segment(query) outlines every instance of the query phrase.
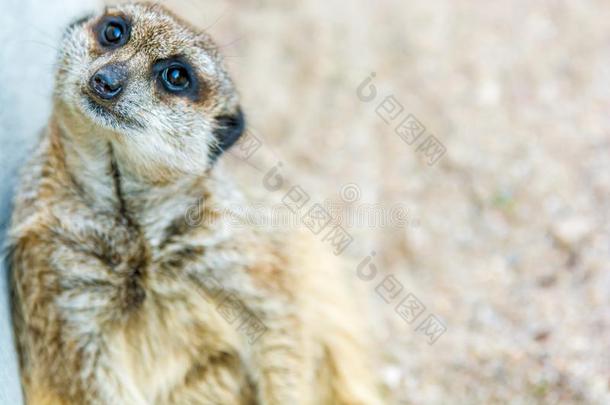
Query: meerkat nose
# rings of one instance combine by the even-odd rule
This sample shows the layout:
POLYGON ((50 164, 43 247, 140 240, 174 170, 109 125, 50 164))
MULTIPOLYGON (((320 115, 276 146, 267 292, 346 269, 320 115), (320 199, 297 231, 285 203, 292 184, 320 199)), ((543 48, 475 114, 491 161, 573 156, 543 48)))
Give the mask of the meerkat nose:
POLYGON ((89 85, 94 94, 105 100, 110 100, 115 98, 122 92, 127 76, 126 70, 123 66, 115 64, 111 64, 102 67, 92 76, 89 82, 89 85))

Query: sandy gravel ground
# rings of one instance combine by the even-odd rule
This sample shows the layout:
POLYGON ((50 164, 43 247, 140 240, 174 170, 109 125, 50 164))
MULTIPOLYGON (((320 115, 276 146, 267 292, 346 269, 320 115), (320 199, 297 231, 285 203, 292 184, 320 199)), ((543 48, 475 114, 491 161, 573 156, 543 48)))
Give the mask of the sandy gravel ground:
POLYGON ((392 227, 382 223, 345 226, 354 241, 342 255, 353 261, 353 276, 370 298, 380 359, 379 372, 392 404, 610 404, 610 3, 606 1, 448 0, 412 1, 260 0, 208 1, 169 1, 172 8, 216 37, 241 90, 251 129, 265 145, 247 162, 227 159, 226 164, 265 199, 280 203, 283 193, 266 191, 261 185, 261 173, 281 159, 285 177, 309 192, 312 201, 333 201, 343 213, 358 206, 386 214, 394 207, 403 207, 392 227), (410 146, 394 132, 398 123, 410 113, 425 127, 425 133, 410 146), (411 292, 426 309, 411 323, 406 322, 394 309, 411 292), (377 276, 369 282, 356 279, 356 265, 373 250, 377 276), (430 133, 445 146, 446 153, 432 166, 422 145, 430 133), (387 96, 393 96, 400 115, 386 124, 377 109, 387 96), (376 98, 362 102, 356 88, 373 72, 376 98), (394 288, 387 304, 375 291, 386 275, 394 275, 378 290, 394 288), (447 329, 441 336, 427 328, 429 319, 438 319, 447 329))

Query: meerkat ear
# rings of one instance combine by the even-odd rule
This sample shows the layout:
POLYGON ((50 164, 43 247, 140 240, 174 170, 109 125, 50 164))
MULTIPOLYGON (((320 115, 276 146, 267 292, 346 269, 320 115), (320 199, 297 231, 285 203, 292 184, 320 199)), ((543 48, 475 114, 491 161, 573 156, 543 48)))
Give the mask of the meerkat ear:
POLYGON ((218 157, 232 146, 237 141, 244 131, 245 127, 245 117, 240 107, 238 107, 235 113, 227 115, 223 115, 216 117, 217 126, 214 131, 214 135, 218 142, 217 146, 212 150, 210 152, 210 158, 212 162, 215 162, 218 157))

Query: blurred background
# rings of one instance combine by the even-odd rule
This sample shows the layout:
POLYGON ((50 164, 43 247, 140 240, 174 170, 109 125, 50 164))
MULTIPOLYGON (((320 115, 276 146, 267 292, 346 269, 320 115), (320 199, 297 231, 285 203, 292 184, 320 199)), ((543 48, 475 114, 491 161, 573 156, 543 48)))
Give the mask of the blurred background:
POLYGON ((392 404, 609 404, 610 398, 610 2, 603 0, 571 1, 566 0, 489 2, 482 0, 379 1, 173 0, 162 3, 214 37, 240 90, 251 134, 263 145, 249 157, 230 155, 222 162, 257 200, 280 203, 284 192, 270 192, 262 183, 263 174, 280 161, 288 186, 299 185, 314 201, 331 203, 337 223, 355 206, 386 215, 393 206, 402 209, 394 220, 342 224, 354 240, 343 253, 371 308, 381 380, 392 404), (370 282, 357 278, 357 268, 369 255, 379 272, 370 282), (406 313, 399 308, 405 299, 420 309, 406 313), (416 133, 397 130, 402 123, 415 124, 416 133))
MULTIPOLYGON (((207 28, 221 47, 240 90, 251 130, 264 144, 248 161, 265 171, 279 160, 287 177, 312 195, 312 200, 374 205, 382 210, 397 204, 407 209, 407 219, 396 226, 344 226, 355 240, 344 253, 357 264, 374 249, 379 276, 370 281, 359 281, 370 296, 380 359, 379 373, 394 404, 498 403, 527 404, 610 404, 610 4, 606 1, 398 1, 303 1, 290 3, 277 0, 181 1, 165 3, 193 23, 207 28), (425 133, 410 146, 394 130, 409 113, 425 127, 425 133), (394 309, 411 292, 426 309, 410 324, 394 309), (419 326, 431 313, 446 326, 446 331, 433 343, 419 326), (431 133, 447 150, 433 165, 420 146, 431 133), (377 287, 390 274, 405 288, 388 304, 377 287), (371 73, 377 94, 372 101, 362 101, 356 90, 371 73), (344 195, 349 185, 356 185, 354 198, 344 195), (383 101, 394 95, 394 112, 383 101), (389 119, 403 106, 402 115, 389 119)), ((283 193, 267 193, 260 183, 261 174, 240 160, 225 159, 228 165, 272 201, 279 202, 283 193)))

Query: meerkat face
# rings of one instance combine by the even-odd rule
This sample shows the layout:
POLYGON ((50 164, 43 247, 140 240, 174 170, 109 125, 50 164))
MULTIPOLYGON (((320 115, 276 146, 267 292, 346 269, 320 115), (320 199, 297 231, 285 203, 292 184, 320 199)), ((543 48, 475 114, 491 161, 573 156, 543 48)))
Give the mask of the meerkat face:
POLYGON ((209 36, 196 30, 160 6, 131 4, 107 9, 102 15, 82 19, 70 25, 63 38, 57 72, 55 92, 56 98, 70 125, 76 126, 80 136, 99 137, 111 142, 116 154, 137 173, 169 177, 178 173, 200 173, 211 166, 217 157, 234 143, 243 132, 244 122, 235 89, 223 65, 221 58, 209 36))

